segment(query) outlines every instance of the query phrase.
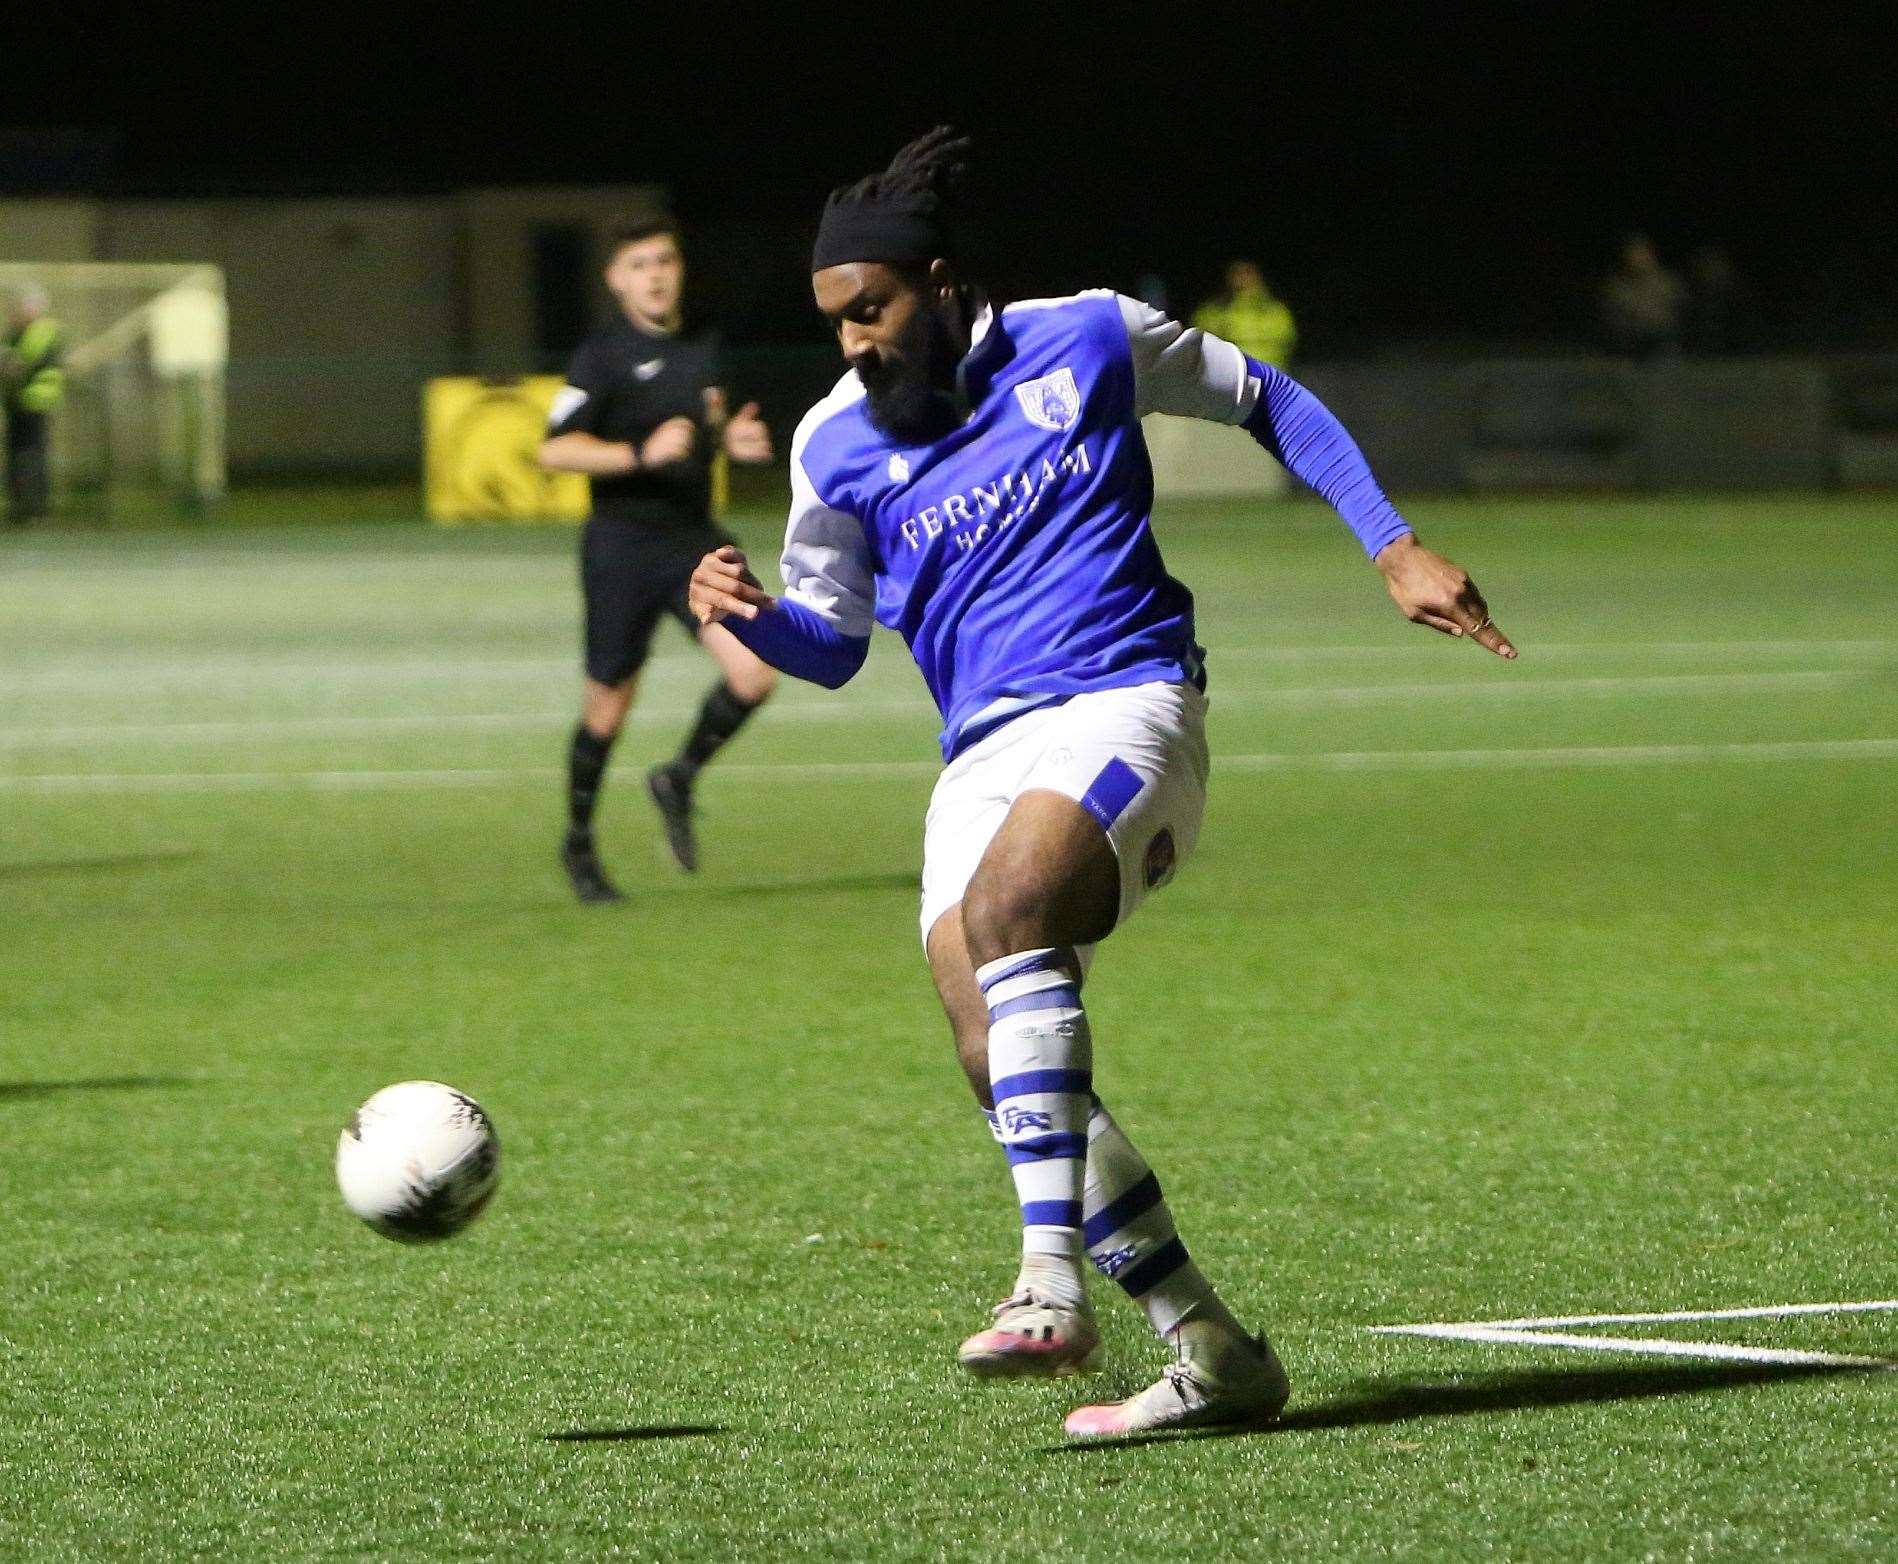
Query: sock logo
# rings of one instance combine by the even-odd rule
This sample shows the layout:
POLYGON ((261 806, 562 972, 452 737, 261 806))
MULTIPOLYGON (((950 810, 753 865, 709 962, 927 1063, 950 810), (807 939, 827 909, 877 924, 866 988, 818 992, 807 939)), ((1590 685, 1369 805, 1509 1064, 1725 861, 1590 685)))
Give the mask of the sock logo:
POLYGON ((1049 1112, 1020 1108, 1010 1104, 999 1109, 999 1117, 1005 1133, 1012 1136, 1029 1131, 1051 1131, 1053 1127, 1052 1116, 1049 1112))
POLYGON ((1104 1277, 1112 1279, 1132 1262, 1136 1254, 1136 1247, 1131 1244, 1090 1256, 1096 1268, 1104 1277))
POLYGON ((1074 1022, 1064 1021, 1022 1026, 1018 1035, 1024 1039, 1031 1040, 1054 1038, 1072 1040, 1077 1034, 1077 1028, 1074 1022))

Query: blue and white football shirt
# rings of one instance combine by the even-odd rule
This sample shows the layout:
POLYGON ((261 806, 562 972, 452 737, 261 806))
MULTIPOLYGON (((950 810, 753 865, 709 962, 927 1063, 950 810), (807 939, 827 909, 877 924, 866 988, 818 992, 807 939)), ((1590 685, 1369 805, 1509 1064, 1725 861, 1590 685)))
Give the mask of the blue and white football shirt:
MULTIPOLYGON (((903 446, 872 426, 854 370, 802 420, 790 450, 793 497, 782 562, 786 599, 855 641, 879 623, 903 635, 942 714, 945 759, 1020 711, 1089 691, 1164 680, 1204 682, 1190 592, 1167 572, 1150 525, 1154 483, 1139 420, 1151 411, 1245 425, 1277 452, 1276 432, 1262 424, 1270 375, 1315 408, 1310 395, 1226 343, 1109 291, 981 310, 959 376, 971 415, 961 427, 928 445, 903 446)), ((1383 511, 1382 542, 1408 529, 1362 470, 1383 511)))

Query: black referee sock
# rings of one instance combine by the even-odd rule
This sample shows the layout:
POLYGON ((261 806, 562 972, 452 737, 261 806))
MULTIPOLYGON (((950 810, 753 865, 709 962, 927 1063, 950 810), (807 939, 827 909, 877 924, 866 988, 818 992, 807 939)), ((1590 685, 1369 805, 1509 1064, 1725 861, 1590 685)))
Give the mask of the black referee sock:
POLYGON ((745 703, 726 683, 721 683, 708 694, 701 707, 696 725, 682 747, 675 764, 684 769, 689 780, 734 736, 757 708, 756 704, 745 703))
POLYGON ((573 836, 584 837, 590 834, 592 818, 600 788, 614 742, 614 737, 599 738, 582 723, 576 727, 571 742, 569 760, 568 793, 570 832, 573 836))

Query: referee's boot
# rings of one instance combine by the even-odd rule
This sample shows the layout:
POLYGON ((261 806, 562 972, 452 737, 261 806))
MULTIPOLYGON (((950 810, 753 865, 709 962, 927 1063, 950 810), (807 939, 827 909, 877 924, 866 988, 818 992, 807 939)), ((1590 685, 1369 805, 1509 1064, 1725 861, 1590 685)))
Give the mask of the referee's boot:
POLYGON ((693 804, 692 798, 693 772, 677 760, 652 767, 646 778, 648 791, 661 817, 669 850, 682 870, 695 873, 698 865, 696 843, 692 820, 693 804))
POLYGON ((607 876, 599 859, 591 832, 570 831, 563 843, 561 858, 576 896, 581 903, 600 904, 623 902, 625 897, 607 876))

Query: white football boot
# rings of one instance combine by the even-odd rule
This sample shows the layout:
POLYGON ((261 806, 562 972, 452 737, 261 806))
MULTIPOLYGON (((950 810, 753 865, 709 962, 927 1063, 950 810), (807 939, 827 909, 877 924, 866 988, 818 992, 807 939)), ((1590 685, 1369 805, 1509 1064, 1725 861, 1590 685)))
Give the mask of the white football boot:
POLYGON ((1086 1302, 1076 1305, 1064 1303, 1031 1287, 1022 1287, 994 1308, 994 1325, 964 1340, 958 1353, 961 1364, 976 1376, 986 1378, 1059 1377, 1087 1371, 1093 1366, 1099 1346, 1098 1327, 1086 1302))
POLYGON ((1278 1417, 1289 1396, 1290 1379, 1266 1338, 1201 1330, 1186 1338, 1190 1324, 1174 1336, 1180 1357, 1165 1368, 1157 1382, 1119 1403, 1084 1406, 1070 1413, 1063 1423, 1067 1434, 1083 1437, 1110 1437, 1178 1429, 1258 1426, 1278 1417))

